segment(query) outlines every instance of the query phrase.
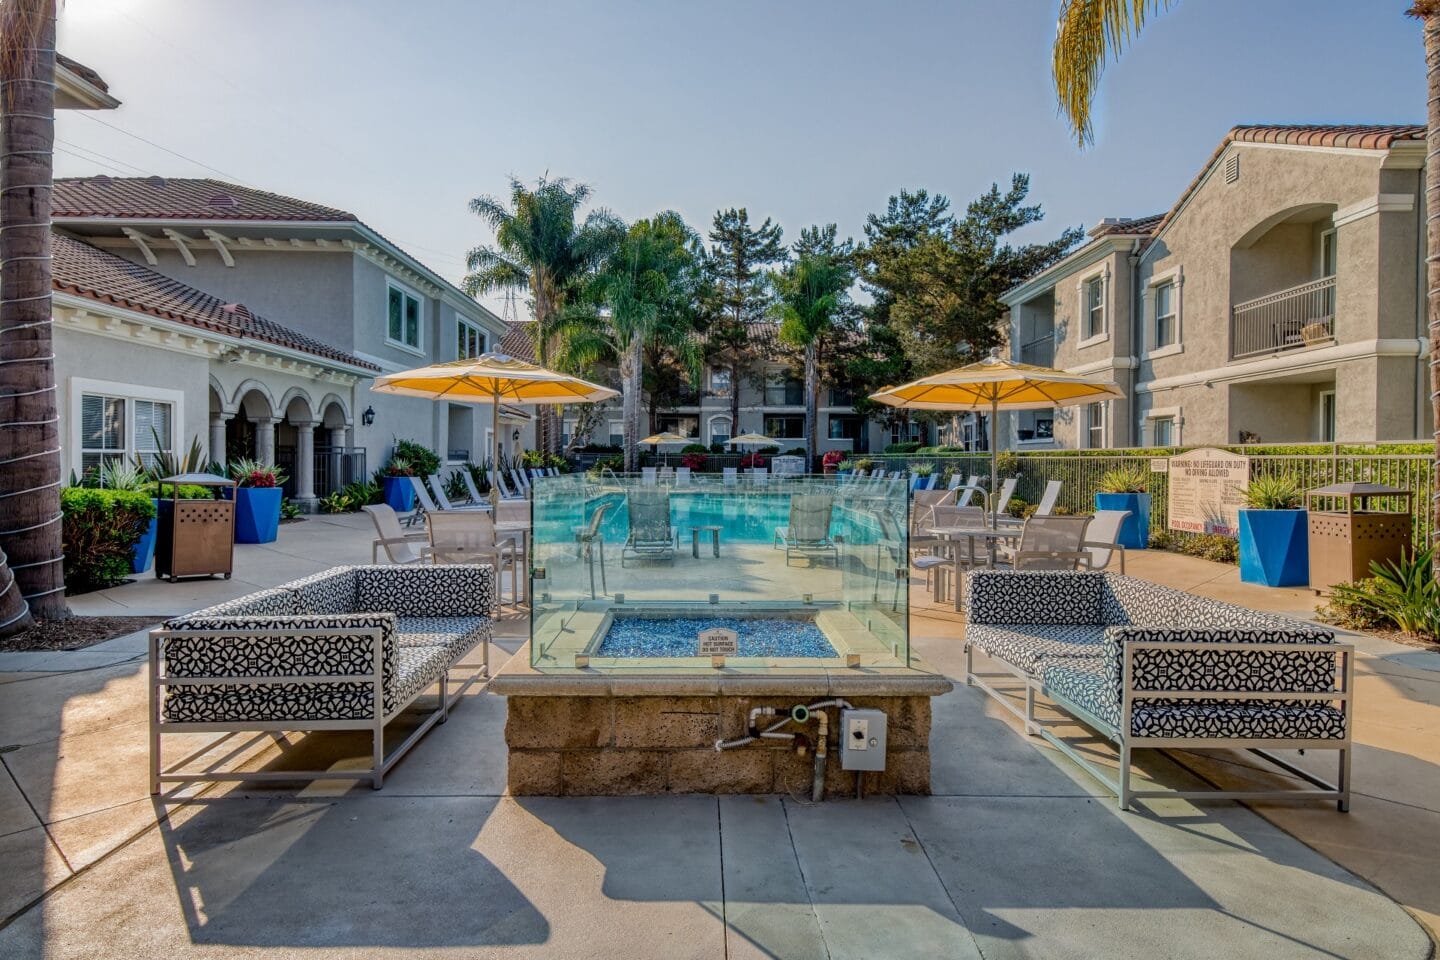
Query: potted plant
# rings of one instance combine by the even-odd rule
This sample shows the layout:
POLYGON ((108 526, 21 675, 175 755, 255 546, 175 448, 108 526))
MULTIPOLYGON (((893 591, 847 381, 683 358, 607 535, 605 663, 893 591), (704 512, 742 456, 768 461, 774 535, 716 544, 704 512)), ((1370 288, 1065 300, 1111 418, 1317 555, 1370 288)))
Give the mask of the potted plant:
POLYGON ((910 464, 910 471, 913 475, 912 484, 912 490, 919 490, 928 482, 935 469, 932 463, 922 463, 910 464))
POLYGON ((863 457, 855 461, 854 465, 854 469, 866 472, 867 474, 875 468, 876 462, 873 458, 863 457))
POLYGON ((237 485, 232 492, 227 487, 227 495, 233 496, 235 503, 235 543, 270 543, 277 539, 283 496, 282 484, 285 478, 275 466, 248 459, 239 459, 230 464, 229 473, 237 485))
POLYGON ((388 505, 397 513, 407 512, 413 509, 415 493, 410 478, 416 475, 415 468, 408 460, 398 457, 393 457, 382 469, 381 479, 384 501, 388 505))
POLYGON ((844 458, 843 452, 838 450, 832 450, 824 453, 821 460, 823 472, 828 475, 837 473, 844 458))
POLYGON ((841 476, 848 476, 855 470, 855 462, 850 459, 842 459, 837 466, 837 473, 841 476))
POLYGON ((1148 544, 1150 522, 1151 496, 1147 491, 1149 479, 1148 473, 1141 465, 1135 465, 1113 468, 1100 476, 1095 497, 1096 510, 1122 510, 1131 512, 1121 525, 1117 543, 1128 549, 1145 549, 1148 544))
POLYGON ((1309 581, 1308 543, 1308 513, 1303 507, 1303 492, 1299 480, 1287 474, 1253 478, 1241 495, 1246 506, 1239 511, 1239 544, 1241 581, 1275 587, 1307 585, 1309 581))

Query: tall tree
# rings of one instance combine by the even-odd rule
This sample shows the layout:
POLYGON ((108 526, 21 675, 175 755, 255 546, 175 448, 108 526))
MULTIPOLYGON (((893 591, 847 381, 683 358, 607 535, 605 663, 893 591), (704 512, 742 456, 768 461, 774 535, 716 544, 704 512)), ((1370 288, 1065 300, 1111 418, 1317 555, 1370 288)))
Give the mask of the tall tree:
POLYGON ((837 322, 849 304, 848 291, 854 280, 853 255, 855 246, 850 239, 837 243, 837 226, 832 224, 804 229, 794 247, 794 258, 784 270, 773 275, 772 282, 779 298, 774 311, 780 319, 779 335, 782 341, 803 350, 803 357, 807 470, 814 470, 818 425, 819 359, 823 348, 836 333, 837 322))
POLYGON ((999 342, 1005 308, 999 298, 1004 291, 1059 259, 1084 236, 1079 228, 1066 229, 1053 242, 1015 246, 1004 240, 1016 230, 1044 219, 1040 205, 1027 205, 1029 177, 1016 173, 1005 191, 997 183, 967 206, 965 215, 958 220, 948 212, 949 200, 920 191, 891 197, 886 214, 867 217, 865 243, 857 253, 863 282, 883 311, 883 318, 900 338, 915 375, 928 375, 970 361, 999 342))
MULTIPOLYGON (((540 177, 533 190, 517 179, 511 179, 509 203, 488 195, 472 199, 469 208, 495 231, 495 244, 476 247, 469 252, 467 262, 469 271, 462 284, 471 296, 506 288, 528 288, 534 320, 535 356, 540 366, 547 366, 556 347, 556 320, 577 288, 592 274, 623 234, 623 224, 605 210, 594 210, 580 222, 579 210, 591 197, 590 187, 561 178, 540 177)), ((558 452, 560 435, 554 408, 542 407, 537 418, 538 447, 545 452, 558 452)))
POLYGON ((628 472, 637 469, 643 398, 644 355, 648 347, 661 343, 686 357, 694 369, 699 367, 699 351, 694 338, 694 283, 697 267, 693 254, 695 235, 676 212, 666 211, 631 225, 613 253, 588 284, 583 297, 561 314, 559 330, 567 361, 585 364, 615 362, 621 377, 625 468, 628 472))
POLYGON ((766 268, 782 262, 787 258, 782 229, 768 218, 758 226, 752 226, 746 208, 716 211, 708 237, 711 247, 704 261, 706 277, 706 361, 728 370, 730 383, 730 411, 732 436, 740 434, 739 413, 740 378, 756 356, 749 340, 746 324, 766 320, 772 301, 766 268))
MULTIPOLYGON (((1128 43, 1138 35, 1149 18, 1170 8, 1173 0, 1064 0, 1052 54, 1052 72, 1060 107, 1080 148, 1093 143, 1092 109, 1099 82, 1108 61, 1119 57, 1128 43)), ((1431 158, 1425 167, 1425 189, 1427 201, 1427 252, 1428 330, 1430 344, 1440 343, 1440 212, 1440 164, 1433 161, 1440 149, 1440 0, 1413 0, 1405 14, 1421 21, 1427 81, 1427 156, 1431 158)), ((1430 372, 1434 452, 1431 513, 1433 542, 1440 543, 1440 351, 1430 350, 1430 372)), ((1437 573, 1440 573, 1440 552, 1436 552, 1437 573)))
POLYGON ((50 218, 52 201, 56 12, 54 0, 5 0, 0 6, 0 140, 0 260, 0 402, 0 594, 0 636, 26 627, 30 616, 53 619, 65 617, 61 517, 59 491, 61 485, 60 446, 53 361, 51 305, 52 284, 50 218), (17 589, 26 609, 14 601, 17 589))

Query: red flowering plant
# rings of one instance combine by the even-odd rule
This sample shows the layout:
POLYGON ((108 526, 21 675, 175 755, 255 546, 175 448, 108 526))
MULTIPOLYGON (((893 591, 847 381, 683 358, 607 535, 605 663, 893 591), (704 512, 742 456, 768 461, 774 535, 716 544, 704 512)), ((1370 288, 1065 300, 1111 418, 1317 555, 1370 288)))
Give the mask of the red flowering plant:
POLYGON ((384 475, 391 477, 406 477, 415 475, 414 465, 409 461, 403 458, 397 457, 393 457, 383 469, 384 475))
POLYGON ((764 468, 768 465, 764 454, 754 452, 745 454, 741 459, 739 466, 742 468, 764 468))
POLYGON ((230 476, 240 487, 269 488, 281 486, 285 481, 285 476, 276 466, 249 459, 238 459, 229 465, 230 476))
POLYGON ((681 461, 681 465, 695 472, 704 471, 707 460, 706 455, 702 453, 689 453, 682 456, 681 461))
POLYGON ((822 463, 824 467, 829 468, 836 467, 844 458, 844 452, 837 450, 832 450, 825 453, 822 458, 822 463))

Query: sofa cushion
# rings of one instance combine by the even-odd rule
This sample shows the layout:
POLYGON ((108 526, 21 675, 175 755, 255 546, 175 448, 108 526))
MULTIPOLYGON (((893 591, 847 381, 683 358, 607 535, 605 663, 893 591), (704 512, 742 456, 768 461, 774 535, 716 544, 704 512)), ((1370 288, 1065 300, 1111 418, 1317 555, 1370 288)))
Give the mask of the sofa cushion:
POLYGON ((166 626, 171 629, 193 619, 204 619, 220 617, 268 616, 294 615, 301 612, 297 606, 295 594, 284 586, 255 592, 167 621, 166 626))
POLYGON ((1101 621, 1110 625, 1162 626, 1175 624, 1174 614, 1178 600, 1185 594, 1139 578, 1107 573, 1104 577, 1101 606, 1101 621))
POLYGON ((1346 725, 1343 712, 1332 705, 1300 707, 1276 703, 1248 704, 1229 702, 1211 704, 1192 703, 1146 706, 1137 705, 1132 712, 1132 736, 1158 738, 1341 739, 1345 737, 1346 725))
POLYGON ((457 661, 482 641, 488 640, 491 635, 491 622, 487 617, 397 617, 396 640, 399 648, 437 646, 445 648, 452 663, 457 661))
POLYGON ((494 608, 494 571, 491 565, 442 564, 405 566, 383 565, 356 566, 358 608, 364 610, 389 611, 401 616, 434 617, 455 617, 487 616, 494 608))
POLYGON ((967 628, 965 641, 990 656, 1003 660, 1032 676, 1038 676, 1041 665, 1053 659, 1079 657, 1093 658, 1100 655, 1104 626, 1096 624, 1009 624, 1005 625, 971 624, 967 628))
POLYGON ((1041 671, 1043 692, 1052 698, 1086 712, 1103 726, 1102 732, 1113 739, 1118 728, 1120 717, 1120 706, 1115 694, 1115 689, 1107 679, 1103 660, 1097 657, 1056 659, 1043 664, 1041 671))
POLYGON ((288 589, 296 595, 297 614, 335 614, 359 612, 357 601, 357 578, 354 567, 341 566, 283 585, 283 589, 288 589))
MULTIPOLYGON (((1336 670, 1335 652, 1323 649, 1314 652, 1265 650, 1266 645, 1280 643, 1311 644, 1324 647, 1333 642, 1333 634, 1325 629, 1296 623, 1293 628, 1252 628, 1167 629, 1124 627, 1106 628, 1103 643, 1106 674, 1118 697, 1122 686, 1123 646, 1129 640, 1210 644, 1237 643, 1254 644, 1254 650, 1142 648, 1132 652, 1133 685, 1136 690, 1166 690, 1256 692, 1273 691, 1296 692, 1307 691, 1328 692, 1334 689, 1336 670)), ((1321 706, 1325 701, 1291 701, 1292 706, 1321 706)))
POLYGON ((432 684, 437 682, 452 662, 449 651, 444 646, 412 646, 399 648, 397 657, 398 671, 393 696, 387 694, 385 702, 387 713, 407 703, 432 684))
POLYGON ((1105 575, 1097 573, 1064 571, 1023 571, 974 571, 967 577, 967 617, 970 623, 1006 624, 1101 624, 1101 600, 1105 575))
POLYGON ((218 631, 220 635, 199 637, 173 636, 163 640, 162 653, 165 672, 170 677, 285 676, 338 676, 370 673, 373 665, 373 640, 361 630, 381 629, 383 670, 394 670, 395 618, 388 613, 323 616, 252 617, 189 617, 179 630, 218 631), (304 633, 306 629, 355 630, 351 633, 321 635, 304 633), (240 635, 239 631, 279 631, 278 635, 257 637, 240 635), (226 630, 237 631, 227 637, 226 630))

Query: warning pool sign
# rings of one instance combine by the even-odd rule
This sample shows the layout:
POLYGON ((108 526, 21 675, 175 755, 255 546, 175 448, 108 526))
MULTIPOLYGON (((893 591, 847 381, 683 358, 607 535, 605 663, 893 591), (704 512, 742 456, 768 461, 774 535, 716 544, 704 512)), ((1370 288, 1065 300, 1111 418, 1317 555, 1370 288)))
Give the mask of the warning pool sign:
POLYGON ((1213 448, 1204 448, 1169 458, 1168 477, 1168 527, 1175 530, 1236 536, 1238 532, 1238 511, 1243 506, 1242 493, 1249 481, 1249 458, 1213 448))

